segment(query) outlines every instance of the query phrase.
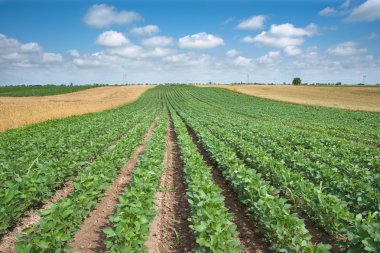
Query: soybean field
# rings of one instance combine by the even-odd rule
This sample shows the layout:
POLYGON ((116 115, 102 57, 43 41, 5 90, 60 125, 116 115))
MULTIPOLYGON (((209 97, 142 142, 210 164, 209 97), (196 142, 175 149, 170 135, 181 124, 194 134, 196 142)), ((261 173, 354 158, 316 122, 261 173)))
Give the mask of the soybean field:
POLYGON ((0 252, 287 252, 380 252, 380 114, 291 104, 253 97, 222 89, 175 85, 163 85, 147 90, 133 103, 109 110, 47 121, 6 131, 0 134, 0 252))

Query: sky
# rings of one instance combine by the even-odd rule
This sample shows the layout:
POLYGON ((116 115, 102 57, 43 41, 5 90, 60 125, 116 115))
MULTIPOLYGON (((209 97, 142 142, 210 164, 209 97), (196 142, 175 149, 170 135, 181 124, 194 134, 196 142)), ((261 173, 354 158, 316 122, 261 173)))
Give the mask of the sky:
POLYGON ((223 0, 194 1, 178 0, 165 1, 155 0, 101 1, 64 1, 0 0, 0 85, 33 84, 81 84, 104 83, 110 84, 139 83, 236 83, 240 82, 273 83, 290 83, 295 76, 308 83, 322 83, 375 84, 380 83, 380 0, 306 0, 302 1, 274 0, 223 0))

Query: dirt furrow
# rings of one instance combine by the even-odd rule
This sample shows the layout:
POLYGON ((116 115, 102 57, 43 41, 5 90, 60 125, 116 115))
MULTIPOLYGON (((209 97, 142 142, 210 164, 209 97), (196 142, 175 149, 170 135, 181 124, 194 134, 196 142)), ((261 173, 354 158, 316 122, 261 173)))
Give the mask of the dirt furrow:
POLYGON ((197 148, 199 153, 203 156, 204 161, 212 168, 212 172, 214 183, 218 185, 222 189, 222 193, 225 199, 225 205, 231 214, 235 215, 233 221, 236 225, 239 233, 239 239, 244 247, 243 252, 247 253, 255 252, 253 253, 274 252, 268 249, 270 246, 263 236, 254 231, 258 229, 258 224, 251 219, 249 214, 246 210, 245 206, 240 202, 238 197, 221 174, 217 168, 216 164, 211 160, 206 151, 198 140, 194 132, 191 128, 187 126, 188 132, 197 148))
POLYGON ((156 209, 158 213, 153 221, 151 225, 149 238, 146 244, 149 252, 159 253, 186 252, 191 252, 196 246, 194 235, 189 227, 189 222, 187 219, 190 215, 190 208, 187 201, 186 190, 186 185, 184 181, 183 166, 178 145, 176 142, 176 136, 174 131, 172 122, 170 120, 166 142, 166 147, 164 161, 164 168, 163 175, 161 179, 160 189, 156 195, 156 209))
POLYGON ((117 204, 119 195, 122 193, 125 187, 129 183, 132 172, 138 161, 138 157, 143 153, 146 147, 146 144, 150 137, 157 123, 157 117, 145 135, 142 142, 135 149, 128 161, 110 187, 106 192, 101 200, 85 220, 78 231, 74 234, 73 242, 69 244, 71 248, 70 252, 79 252, 83 253, 94 252, 104 252, 106 249, 104 242, 106 236, 103 232, 103 228, 111 225, 107 217, 112 214, 114 210, 114 206, 117 204))
POLYGON ((73 190, 73 185, 72 181, 69 181, 60 189, 56 191, 54 195, 48 199, 48 201, 44 204, 37 210, 35 210, 26 215, 25 217, 18 221, 14 228, 7 234, 4 236, 0 242, 0 253, 11 253, 16 252, 15 247, 14 249, 14 244, 17 240, 16 236, 20 233, 25 229, 33 226, 39 223, 40 219, 39 213, 49 209, 52 203, 56 203, 58 200, 66 198, 73 190))

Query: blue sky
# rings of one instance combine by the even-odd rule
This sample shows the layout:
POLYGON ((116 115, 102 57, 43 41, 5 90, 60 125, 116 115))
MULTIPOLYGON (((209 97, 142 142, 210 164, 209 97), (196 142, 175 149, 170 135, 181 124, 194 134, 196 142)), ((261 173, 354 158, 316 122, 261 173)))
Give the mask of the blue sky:
POLYGON ((33 84, 60 83, 112 83, 217 82, 228 83, 246 81, 248 73, 252 82, 278 83, 289 82, 295 76, 299 76, 306 82, 334 82, 355 83, 362 82, 365 75, 365 83, 380 83, 380 0, 304 1, 266 1, 262 0, 242 1, 105 1, 0 1, 0 85, 27 83, 33 84))

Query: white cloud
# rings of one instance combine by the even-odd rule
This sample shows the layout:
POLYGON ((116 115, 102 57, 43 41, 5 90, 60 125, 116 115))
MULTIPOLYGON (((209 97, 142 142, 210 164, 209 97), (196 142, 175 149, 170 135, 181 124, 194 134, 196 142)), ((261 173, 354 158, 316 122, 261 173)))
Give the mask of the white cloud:
POLYGON ((380 1, 378 0, 367 0, 367 1, 355 8, 353 10, 347 18, 348 21, 358 22, 363 21, 375 21, 380 19, 380 1))
POLYGON ((207 49, 216 47, 222 45, 224 45, 224 40, 221 38, 214 35, 205 33, 206 32, 203 32, 192 35, 188 35, 179 39, 179 45, 181 48, 194 49, 207 49))
POLYGON ((229 57, 234 57, 239 55, 240 53, 240 52, 234 49, 232 49, 228 51, 227 50, 226 55, 229 57))
POLYGON ((271 51, 266 54, 256 59, 258 63, 267 64, 273 63, 275 60, 279 58, 281 54, 280 51, 271 51))
POLYGON ((173 40, 171 37, 163 36, 155 36, 150 38, 142 40, 142 44, 145 46, 152 47, 162 47, 167 46, 171 44, 173 40))
POLYGON ((123 57, 132 58, 139 59, 137 58, 142 58, 144 55, 144 51, 142 47, 137 45, 129 45, 124 47, 109 49, 110 50, 106 51, 112 55, 117 55, 123 57))
POLYGON ((311 24, 304 28, 298 28, 293 25, 289 23, 284 23, 286 24, 276 25, 272 25, 269 32, 272 35, 279 37, 303 37, 307 36, 309 37, 315 35, 317 28, 316 24, 311 24))
POLYGON ((338 15, 338 11, 331 7, 327 7, 325 8, 318 12, 320 13, 317 13, 321 16, 334 16, 338 15))
POLYGON ((63 58, 61 54, 51 53, 43 53, 42 57, 42 61, 47 63, 58 62, 62 62, 63 58))
POLYGON ((31 43, 22 44, 20 48, 21 52, 28 53, 32 53, 41 52, 42 50, 42 49, 38 44, 34 42, 29 42, 31 43))
POLYGON ((153 50, 149 51, 145 54, 148 57, 161 57, 171 55, 174 51, 171 49, 159 47, 155 48, 153 50))
POLYGON ((250 66, 251 66, 253 61, 252 59, 241 56, 239 56, 233 60, 233 63, 236 65, 245 67, 250 66))
POLYGON ((335 8, 329 6, 321 10, 318 14, 318 15, 326 17, 342 16, 347 14, 349 13, 349 9, 351 2, 351 0, 345 0, 339 7, 335 8))
POLYGON ((274 47, 285 48, 289 46, 298 46, 302 44, 303 44, 304 40, 303 38, 283 37, 279 37, 273 36, 265 32, 263 32, 258 35, 254 37, 247 36, 242 39, 243 42, 252 43, 260 43, 269 46, 274 47))
POLYGON ((21 43, 15 39, 9 38, 2 34, 0 34, 0 69, 19 68, 28 68, 42 66, 42 64, 45 68, 48 64, 53 63, 62 62, 63 58, 61 54, 52 53, 44 52, 42 48, 38 43, 34 42, 25 43, 21 43))
POLYGON ((205 54, 199 55, 191 53, 180 53, 182 54, 177 54, 164 57, 162 61, 173 64, 176 66, 195 66, 199 67, 200 66, 204 66, 210 64, 211 60, 210 56, 205 54))
POLYGON ((73 49, 69 50, 67 51, 69 52, 67 52, 69 56, 74 57, 72 58, 76 58, 80 57, 80 55, 78 51, 79 50, 73 49))
POLYGON ((96 41, 97 44, 101 46, 108 47, 119 47, 129 43, 129 41, 122 33, 110 30, 110 31, 103 32, 103 33, 99 35, 96 41))
POLYGON ((100 28, 108 27, 113 24, 124 24, 141 19, 141 17, 138 13, 131 11, 117 11, 114 6, 109 6, 105 4, 96 4, 91 6, 84 18, 84 22, 88 25, 93 27, 100 28))
POLYGON ((293 56, 298 55, 302 53, 302 50, 296 47, 292 46, 287 46, 289 47, 285 47, 284 50, 285 54, 290 55, 288 56, 293 56))
POLYGON ((259 16, 253 16, 239 23, 237 26, 238 29, 253 30, 259 29, 263 27, 266 17, 262 15, 257 15, 259 16))
POLYGON ((159 27, 156 25, 146 25, 148 26, 140 27, 136 27, 131 30, 131 32, 133 35, 140 36, 150 36, 159 32, 159 27))
POLYGON ((363 48, 359 48, 357 47, 357 43, 351 41, 347 41, 347 42, 342 43, 328 49, 327 51, 329 54, 343 56, 349 56, 366 53, 367 51, 367 49, 363 48))
POLYGON ((244 37, 241 41, 249 43, 258 43, 263 45, 272 47, 283 48, 285 53, 289 55, 296 55, 301 53, 301 50, 297 47, 304 43, 306 37, 311 37, 317 33, 317 27, 315 24, 311 24, 303 28, 298 28, 293 25, 289 23, 288 23, 278 25, 274 24, 270 26, 272 27, 267 31, 262 32, 254 37, 248 36, 244 37))

